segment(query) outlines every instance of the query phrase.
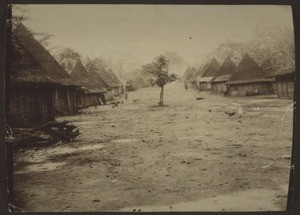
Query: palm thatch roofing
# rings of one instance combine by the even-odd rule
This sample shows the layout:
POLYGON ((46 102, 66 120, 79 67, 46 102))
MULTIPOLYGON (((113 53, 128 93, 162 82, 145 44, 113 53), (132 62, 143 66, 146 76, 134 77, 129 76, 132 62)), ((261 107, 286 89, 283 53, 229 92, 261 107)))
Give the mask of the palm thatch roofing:
POLYGON ((106 92, 106 90, 104 86, 104 84, 101 78, 98 74, 93 73, 89 73, 83 65, 81 61, 81 60, 78 59, 75 65, 70 74, 75 82, 76 82, 76 84, 80 85, 88 89, 89 91, 92 90, 95 92, 97 91, 100 92, 106 92))
POLYGON ((39 63, 33 57, 30 53, 22 44, 19 40, 17 36, 13 35, 12 36, 10 50, 11 51, 10 68, 10 81, 11 85, 28 83, 26 84, 46 84, 55 83, 55 80, 54 80, 47 75, 47 73, 39 63))
POLYGON ((275 74, 277 69, 275 67, 271 60, 272 59, 268 59, 264 61, 261 65, 261 69, 264 71, 267 76, 275 74))
POLYGON ((44 46, 43 46, 36 40, 31 32, 21 23, 14 29, 13 33, 18 39, 21 45, 25 48, 35 61, 39 63, 39 64, 44 70, 50 78, 57 81, 62 84, 69 84, 71 85, 75 83, 72 80, 70 75, 63 69, 55 59, 44 46))
POLYGON ((181 79, 183 81, 185 81, 187 76, 189 73, 191 68, 190 67, 189 65, 186 70, 182 76, 181 79))
POLYGON ((113 70, 109 68, 108 71, 109 75, 112 77, 115 82, 119 84, 119 86, 123 86, 124 84, 122 82, 116 74, 117 73, 113 72, 113 70))
POLYGON ((242 60, 239 64, 237 68, 237 72, 233 74, 229 80, 228 80, 227 84, 240 84, 258 82, 267 82, 274 81, 274 79, 272 78, 266 78, 266 72, 262 70, 256 62, 250 57, 248 53, 246 53, 242 60))
POLYGON ((280 66, 275 63, 272 62, 271 59, 268 59, 264 61, 261 66, 262 70, 265 71, 266 75, 266 77, 278 77, 288 75, 292 75, 290 74, 295 73, 295 70, 294 65, 290 67, 286 68, 287 67, 281 68, 280 67, 280 66))
POLYGON ((123 84, 117 77, 111 69, 106 70, 104 67, 100 67, 102 68, 98 68, 97 72, 102 79, 108 86, 110 88, 114 88, 118 87, 123 86, 123 84))
POLYGON ((227 56, 219 69, 217 73, 212 80, 212 82, 221 82, 228 81, 232 75, 233 74, 237 71, 237 67, 236 66, 229 56, 227 56))
POLYGON ((283 72, 279 74, 276 74, 275 78, 276 77, 294 77, 294 80, 296 78, 295 75, 295 70, 291 71, 289 71, 283 72))
POLYGON ((220 67, 220 64, 214 57, 207 65, 206 67, 205 65, 205 69, 203 74, 199 80, 199 82, 210 82, 214 76, 215 76, 218 71, 220 67), (207 81, 208 80, 210 81, 207 81))
POLYGON ((190 68, 190 69, 185 79, 185 82, 189 82, 193 81, 193 78, 196 73, 197 73, 197 69, 194 67, 190 68))
POLYGON ((282 71, 269 75, 265 76, 268 77, 281 77, 290 76, 294 76, 295 74, 295 70, 282 70, 282 71))
POLYGON ((209 62, 206 64, 201 66, 197 69, 196 70, 194 73, 192 79, 191 77, 191 81, 196 81, 196 82, 200 80, 202 76, 206 71, 206 70, 208 67, 209 66, 209 62))

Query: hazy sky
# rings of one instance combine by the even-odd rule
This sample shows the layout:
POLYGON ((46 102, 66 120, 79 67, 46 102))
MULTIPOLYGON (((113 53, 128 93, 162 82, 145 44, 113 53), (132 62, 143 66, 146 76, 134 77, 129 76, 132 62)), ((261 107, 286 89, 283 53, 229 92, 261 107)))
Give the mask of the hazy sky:
POLYGON ((45 32, 55 35, 49 39, 49 47, 60 46, 69 47, 77 51, 83 55, 93 56, 110 55, 118 55, 138 57, 142 62, 149 62, 156 56, 166 51, 175 51, 188 62, 193 62, 199 58, 204 54, 210 51, 220 42, 229 39, 236 40, 247 40, 252 37, 255 27, 261 23, 271 23, 275 25, 280 25, 284 24, 292 26, 292 15, 290 6, 239 6, 193 5, 187 6, 177 5, 30 5, 28 15, 31 19, 23 23, 36 32, 45 32))

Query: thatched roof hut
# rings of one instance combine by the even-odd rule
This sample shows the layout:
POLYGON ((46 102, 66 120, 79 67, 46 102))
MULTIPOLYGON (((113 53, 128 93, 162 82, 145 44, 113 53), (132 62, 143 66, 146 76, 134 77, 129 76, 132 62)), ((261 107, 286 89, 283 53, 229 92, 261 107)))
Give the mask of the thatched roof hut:
POLYGON ((239 64, 237 68, 237 72, 233 74, 229 80, 228 80, 227 84, 239 84, 257 82, 270 82, 275 80, 271 78, 266 78, 266 72, 260 68, 260 66, 250 57, 248 53, 247 52, 239 64))
POLYGON ((227 88, 226 82, 229 80, 232 75, 233 74, 237 71, 237 67, 236 66, 229 56, 227 56, 219 69, 217 73, 212 80, 212 92, 218 93, 222 93, 226 92, 227 88))
POLYGON ((187 76, 188 76, 189 73, 191 68, 190 67, 189 65, 182 76, 181 76, 180 80, 184 82, 185 81, 187 76))
POLYGON ((55 83, 56 81, 47 75, 47 73, 44 69, 39 63, 19 40, 18 36, 12 35, 11 53, 11 57, 10 66, 11 67, 10 74, 10 79, 11 85, 30 84, 46 84, 55 83))
POLYGON ((266 72, 259 67, 259 65, 246 53, 244 57, 237 67, 237 72, 233 74, 227 82, 226 84, 230 86, 230 91, 234 93, 232 94, 243 95, 251 95, 266 94, 270 94, 274 93, 274 88, 272 87, 272 83, 276 79, 272 78, 266 77, 266 72))
POLYGON ((198 70, 194 67, 191 67, 189 70, 187 76, 186 74, 185 82, 189 82, 192 81, 193 78, 197 71, 198 70))
POLYGON ((47 73, 48 76, 52 79, 57 81, 62 84, 75 84, 72 80, 70 75, 64 70, 46 48, 41 45, 34 37, 32 33, 22 24, 20 24, 14 29, 13 34, 18 38, 21 45, 26 48, 26 49, 30 54, 40 65, 47 73))
POLYGON ((198 79, 199 87, 199 91, 206 91, 211 89, 211 82, 214 77, 218 71, 220 67, 220 65, 218 61, 214 58, 204 66, 204 71, 202 76, 198 79))
POLYGON ((266 77, 271 77, 275 78, 275 83, 274 81, 275 88, 274 92, 275 91, 279 99, 280 98, 289 98, 293 99, 294 98, 295 84, 295 70, 283 70, 281 71, 276 73, 268 76, 266 77))
POLYGON ((109 68, 107 72, 108 72, 111 77, 113 78, 114 82, 118 84, 118 86, 123 86, 124 85, 117 75, 115 74, 117 73, 113 72, 113 70, 109 68))
POLYGON ((104 81, 101 78, 97 73, 93 72, 88 72, 81 62, 82 61, 78 59, 75 65, 70 74, 75 82, 76 82, 76 84, 80 85, 90 90, 101 92, 106 92, 105 85, 104 81))
POLYGON ((31 127, 54 120, 54 106, 52 100, 52 94, 55 88, 59 85, 55 80, 48 76, 47 72, 45 70, 40 64, 32 55, 30 51, 23 45, 18 35, 13 34, 11 39, 10 54, 10 68, 8 76, 10 77, 10 82, 6 84, 10 87, 6 95, 7 107, 6 112, 9 125, 13 127, 31 127))
POLYGON ((202 76, 206 71, 206 70, 209 65, 209 63, 206 64, 198 67, 200 68, 196 69, 195 74, 194 72, 192 79, 191 77, 191 81, 193 81, 198 82, 202 76))
POLYGON ((237 67, 236 66, 229 56, 227 56, 219 69, 217 73, 212 80, 212 82, 221 82, 228 81, 232 74, 233 74, 237 71, 237 67))
POLYGON ((194 67, 190 67, 188 68, 189 70, 185 73, 187 73, 185 78, 184 83, 186 89, 191 88, 197 88, 197 85, 194 79, 195 76, 198 70, 194 67))
POLYGON ((210 78, 208 77, 212 78, 216 75, 220 67, 220 64, 214 57, 207 65, 204 72, 199 81, 201 82, 201 78, 210 78))
POLYGON ((111 69, 106 70, 106 69, 102 67, 103 68, 98 68, 97 72, 102 79, 108 87, 108 91, 109 89, 112 95, 112 96, 116 96, 122 94, 124 91, 124 85, 116 75, 111 69))
POLYGON ((55 89, 52 96, 55 112, 56 115, 60 115, 73 114, 78 112, 78 108, 77 99, 78 92, 77 91, 79 86, 77 85, 71 77, 59 64, 46 48, 42 45, 35 39, 33 35, 23 24, 19 24, 14 30, 13 33, 19 40, 20 44, 26 49, 31 56, 43 69, 48 77, 54 80, 60 84, 55 89))

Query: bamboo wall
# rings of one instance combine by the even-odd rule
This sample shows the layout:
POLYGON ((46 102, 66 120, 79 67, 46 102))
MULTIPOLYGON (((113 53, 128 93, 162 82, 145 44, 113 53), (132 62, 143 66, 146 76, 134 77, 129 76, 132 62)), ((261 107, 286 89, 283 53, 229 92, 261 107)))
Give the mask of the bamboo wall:
POLYGON ((54 120, 54 108, 52 103, 51 92, 50 90, 32 89, 11 89, 10 94, 9 100, 9 104, 8 117, 7 115, 9 125, 13 127, 32 127, 36 125, 48 122, 54 120))

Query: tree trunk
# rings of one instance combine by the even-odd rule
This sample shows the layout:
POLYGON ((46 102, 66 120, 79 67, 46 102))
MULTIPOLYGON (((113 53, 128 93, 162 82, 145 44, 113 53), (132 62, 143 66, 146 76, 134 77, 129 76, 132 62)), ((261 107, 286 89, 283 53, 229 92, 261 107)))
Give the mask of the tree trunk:
POLYGON ((163 106, 163 100, 164 90, 164 86, 161 87, 160 99, 159 106, 163 106))

